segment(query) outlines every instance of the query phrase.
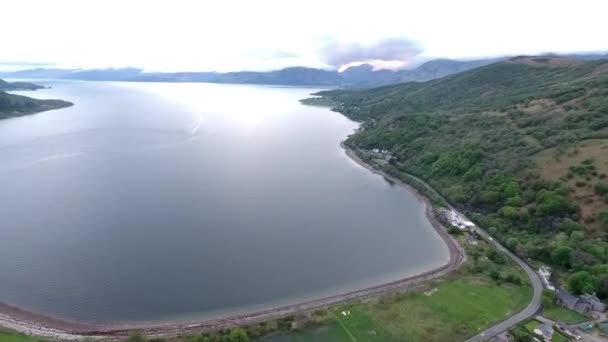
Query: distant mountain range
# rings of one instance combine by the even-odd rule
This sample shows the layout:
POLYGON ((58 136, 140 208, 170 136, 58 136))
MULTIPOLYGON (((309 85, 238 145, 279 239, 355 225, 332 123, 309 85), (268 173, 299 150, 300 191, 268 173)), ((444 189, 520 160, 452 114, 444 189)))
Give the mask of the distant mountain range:
MULTIPOLYGON (((23 70, 12 72, 0 72, 0 77, 9 78, 38 79, 66 79, 96 81, 168 82, 199 82, 220 83, 286 85, 299 86, 321 86, 362 88, 380 86, 413 81, 421 82, 439 78, 494 63, 505 58, 494 58, 464 61, 445 59, 432 60, 422 64, 416 68, 404 70, 374 70, 372 66, 368 64, 350 67, 341 72, 336 71, 303 67, 293 67, 267 72, 245 71, 221 73, 217 72, 176 72, 172 73, 146 72, 138 68, 98 69, 47 69, 43 68, 23 70)), ((588 60, 608 58, 608 54, 571 54, 562 56, 584 60, 588 60)))
POLYGON ((411 81, 425 81, 464 71, 495 62, 499 59, 488 59, 468 61, 460 61, 444 59, 439 59, 427 62, 414 69, 406 70, 374 70, 371 65, 365 64, 348 68, 342 72, 304 67, 291 67, 279 70, 265 72, 245 71, 221 73, 217 72, 185 72, 165 73, 145 72, 141 69, 133 68, 105 69, 88 69, 84 70, 70 69, 47 69, 41 68, 24 70, 12 72, 0 72, 0 77, 9 78, 36 79, 66 79, 96 81, 172 82, 194 82, 285 85, 304 86, 368 87, 392 84, 411 81))

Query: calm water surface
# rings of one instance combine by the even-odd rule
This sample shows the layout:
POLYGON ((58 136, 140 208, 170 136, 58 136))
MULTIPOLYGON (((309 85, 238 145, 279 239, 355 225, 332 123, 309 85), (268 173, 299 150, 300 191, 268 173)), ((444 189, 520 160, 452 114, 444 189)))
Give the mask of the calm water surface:
POLYGON ((67 319, 101 323, 206 318, 303 300, 354 289, 424 271, 447 262, 448 251, 425 218, 422 205, 411 194, 390 184, 348 159, 338 144, 358 126, 347 118, 326 109, 302 106, 298 101, 314 89, 198 84, 149 84, 105 82, 42 81, 54 89, 22 93, 39 98, 62 98, 76 103, 74 107, 0 121, 0 301, 67 319))

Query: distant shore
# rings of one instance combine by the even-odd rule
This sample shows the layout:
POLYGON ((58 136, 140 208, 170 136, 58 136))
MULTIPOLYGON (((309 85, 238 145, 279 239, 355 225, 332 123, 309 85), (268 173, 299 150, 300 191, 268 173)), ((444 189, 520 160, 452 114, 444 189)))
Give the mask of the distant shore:
POLYGON ((443 265, 432 270, 406 277, 402 279, 381 284, 358 290, 346 292, 313 300, 237 315, 205 320, 150 324, 101 325, 70 322, 23 310, 0 302, 0 327, 5 327, 19 332, 37 336, 69 340, 84 338, 112 338, 128 336, 130 330, 140 330, 144 335, 161 336, 172 336, 220 329, 256 323, 310 311, 347 301, 380 295, 386 292, 400 290, 413 287, 423 282, 442 277, 458 267, 465 259, 464 251, 455 239, 448 234, 446 229, 437 221, 432 212, 432 207, 428 199, 408 185, 362 161, 353 151, 342 145, 347 156, 360 165, 374 173, 383 176, 413 194, 424 203, 426 215, 437 233, 449 248, 449 260, 443 265))

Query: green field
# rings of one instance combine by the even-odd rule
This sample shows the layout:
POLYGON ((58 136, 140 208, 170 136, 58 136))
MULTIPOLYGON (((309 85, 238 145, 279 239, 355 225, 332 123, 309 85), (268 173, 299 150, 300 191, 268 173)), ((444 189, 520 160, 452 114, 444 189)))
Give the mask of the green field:
POLYGON ((4 330, 0 330, 0 342, 38 342, 43 340, 41 339, 37 338, 12 332, 4 330))
POLYGON ((330 311, 339 319, 324 327, 295 332, 286 337, 285 341, 433 341, 462 340, 484 329, 492 324, 525 307, 531 295, 531 289, 525 286, 497 285, 480 277, 466 276, 458 279, 448 280, 436 284, 429 291, 403 294, 393 299, 370 303, 362 303, 335 307, 330 311), (349 315, 343 315, 342 311, 350 311, 349 315))
POLYGON ((555 321, 561 321, 570 324, 579 323, 584 322, 590 320, 590 318, 579 313, 568 309, 557 306, 551 306, 543 309, 543 316, 555 321))

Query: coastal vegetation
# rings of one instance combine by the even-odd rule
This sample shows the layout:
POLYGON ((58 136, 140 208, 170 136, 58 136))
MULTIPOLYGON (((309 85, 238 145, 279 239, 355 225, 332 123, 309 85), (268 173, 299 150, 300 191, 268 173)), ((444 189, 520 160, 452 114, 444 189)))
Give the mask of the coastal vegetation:
POLYGON ((323 91, 317 94, 337 103, 335 110, 363 123, 360 130, 348 138, 345 144, 353 149, 390 151, 391 160, 382 167, 392 170, 396 177, 406 173, 416 175, 438 190, 443 196, 521 257, 552 265, 562 283, 575 293, 595 292, 602 298, 608 297, 608 194, 606 177, 608 169, 608 61, 583 61, 553 57, 518 57, 425 83, 410 83, 358 91, 346 90, 323 91))

